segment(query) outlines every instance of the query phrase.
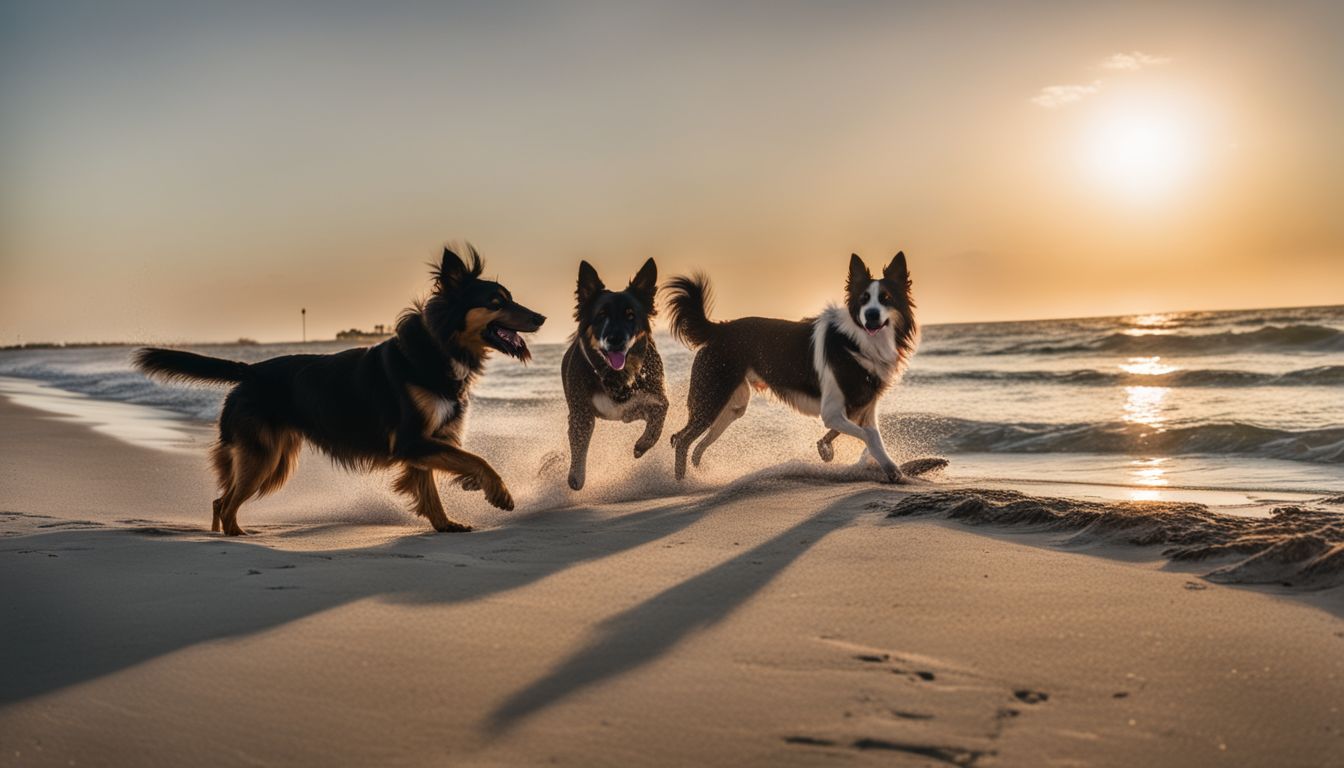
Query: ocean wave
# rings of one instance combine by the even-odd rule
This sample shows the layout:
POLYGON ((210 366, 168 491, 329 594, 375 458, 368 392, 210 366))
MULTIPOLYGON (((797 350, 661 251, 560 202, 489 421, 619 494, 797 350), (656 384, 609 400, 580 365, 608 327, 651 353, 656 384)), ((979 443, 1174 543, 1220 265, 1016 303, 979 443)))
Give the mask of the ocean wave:
POLYGON ((1135 374, 1087 369, 1060 371, 1022 370, 974 370, 941 372, 911 371, 906 378, 912 383, 932 383, 938 381, 974 381, 1020 383, 1050 383, 1092 386, 1122 386, 1139 384, 1153 386, 1178 387, 1324 386, 1344 385, 1344 366, 1318 366, 1279 374, 1223 369, 1190 369, 1161 374, 1135 374))
POLYGON ((996 423, 935 416, 884 417, 885 426, 896 434, 928 444, 928 448, 940 452, 987 453, 1084 453, 1162 455, 1235 455, 1334 464, 1344 463, 1344 427, 1304 430, 1275 429, 1239 422, 1211 423, 1157 430, 1147 425, 1124 422, 1086 423, 996 423))
POLYGON ((1028 526, 1037 530, 1071 532, 1067 544, 1111 543, 1138 546, 1165 546, 1164 556, 1176 561, 1231 561, 1207 574, 1208 579, 1221 583, 1274 584, 1311 588, 1327 588, 1344 584, 1344 514, 1312 507, 1290 506, 1275 508, 1268 519, 1219 515, 1202 504, 1166 502, 1099 502, 1036 496, 1005 490, 956 490, 908 495, 893 503, 883 504, 890 517, 939 516, 973 525, 1028 526))
POLYGON ((1041 355, 1079 353, 1107 353, 1139 356, 1161 354, 1204 355, 1255 351, 1320 352, 1344 352, 1344 331, 1328 326, 1305 324, 1290 325, 1267 325, 1252 331, 1228 331, 1198 334, 1160 333, 1138 335, 1121 331, 1094 337, 1056 343, 1025 342, 994 347, 984 343, 957 346, 955 336, 947 335, 951 346, 927 345, 919 353, 925 355, 1041 355))
POLYGON ((63 390, 99 399, 153 407, 171 411, 195 420, 210 421, 217 419, 227 390, 200 386, 161 386, 139 373, 130 371, 116 371, 89 373, 33 365, 0 368, 0 375, 29 379, 63 390))

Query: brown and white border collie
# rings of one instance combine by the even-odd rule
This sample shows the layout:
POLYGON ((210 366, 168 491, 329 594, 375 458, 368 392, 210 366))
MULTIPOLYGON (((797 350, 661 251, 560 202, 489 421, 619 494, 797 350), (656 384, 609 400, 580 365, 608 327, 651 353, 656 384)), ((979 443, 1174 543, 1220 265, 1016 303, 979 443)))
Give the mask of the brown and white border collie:
POLYGON ((717 322, 708 319, 710 291, 706 276, 677 277, 668 282, 666 292, 673 334, 696 352, 688 392, 688 423, 670 439, 676 451, 676 477, 684 479, 688 449, 703 435, 691 458, 697 467, 705 451, 747 408, 752 388, 767 390, 800 412, 820 416, 829 431, 817 442, 818 451, 824 462, 833 459, 832 440, 844 433, 866 443, 860 462, 875 460, 890 483, 900 481, 902 472, 888 455, 878 428, 877 407, 880 396, 899 379, 916 347, 917 329, 906 257, 901 251, 875 279, 858 254, 851 256, 846 287, 847 299, 844 306, 830 305, 816 317, 798 321, 753 317, 717 322))

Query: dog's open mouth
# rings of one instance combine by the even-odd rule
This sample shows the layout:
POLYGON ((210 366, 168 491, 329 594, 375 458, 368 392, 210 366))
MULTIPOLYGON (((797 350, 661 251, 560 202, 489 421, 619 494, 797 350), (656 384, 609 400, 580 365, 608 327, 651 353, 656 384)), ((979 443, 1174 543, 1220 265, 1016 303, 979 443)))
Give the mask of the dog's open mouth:
POLYGON ((510 356, 525 361, 530 359, 530 351, 521 335, 516 331, 495 322, 489 323, 482 335, 488 344, 510 356))
POLYGON ((874 335, 886 327, 890 322, 889 318, 883 321, 878 327, 869 327, 865 324, 864 329, 870 336, 874 335))
POLYGON ((607 350, 603 350, 603 354, 611 368, 617 371, 622 370, 625 365, 627 356, 625 351, 607 350))

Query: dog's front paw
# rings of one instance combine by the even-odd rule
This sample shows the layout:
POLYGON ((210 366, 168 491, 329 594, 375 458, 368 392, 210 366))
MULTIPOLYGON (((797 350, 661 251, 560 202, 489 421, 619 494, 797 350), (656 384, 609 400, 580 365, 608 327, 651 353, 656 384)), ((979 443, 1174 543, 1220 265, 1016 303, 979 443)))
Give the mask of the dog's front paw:
POLYGON ((825 462, 831 462, 834 457, 834 448, 831 442, 824 439, 817 441, 817 449, 821 459, 825 462))
POLYGON ((575 491, 581 490, 584 485, 584 479, 581 475, 571 474, 568 477, 568 484, 571 489, 575 491))
POLYGON ((652 439, 647 441, 642 440, 636 443, 634 447, 633 455, 635 459, 640 458, 656 444, 656 439, 652 439))
POLYGON ((880 466, 884 474, 884 482, 893 484, 903 482, 904 476, 900 469, 893 463, 889 462, 880 466))
POLYGON ((437 532, 471 532, 472 526, 454 521, 450 519, 445 518, 441 520, 432 521, 432 525, 437 532))
POLYGON ((487 486, 485 492, 485 498, 492 506, 505 511, 512 511, 514 508, 514 501, 509 491, 500 480, 487 486))

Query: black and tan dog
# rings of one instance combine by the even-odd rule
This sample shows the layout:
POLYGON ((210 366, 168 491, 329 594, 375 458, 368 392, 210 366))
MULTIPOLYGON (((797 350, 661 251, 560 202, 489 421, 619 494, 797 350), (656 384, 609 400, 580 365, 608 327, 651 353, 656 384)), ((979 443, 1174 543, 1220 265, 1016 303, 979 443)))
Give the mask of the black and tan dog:
POLYGON ((644 420, 645 430, 634 446, 634 458, 639 458, 655 444, 661 436, 668 405, 665 393, 663 365, 651 334, 651 320, 656 314, 657 267, 650 258, 622 292, 608 291, 593 267, 585 261, 580 264, 576 293, 575 318, 579 325, 562 362, 562 377, 569 412, 568 429, 571 452, 568 486, 577 491, 585 484, 587 454, 597 418, 626 422, 644 420))
POLYGON ((877 424, 877 400, 900 375, 915 349, 916 329, 910 279, 904 254, 899 252, 876 280, 857 254, 850 258, 845 307, 830 305, 819 316, 798 321, 753 317, 715 323, 708 318, 709 286, 705 276, 673 278, 666 287, 673 333, 697 352, 693 362, 688 397, 689 423, 670 439, 676 451, 675 476, 684 478, 689 447, 704 434, 691 459, 698 466, 705 450, 746 410, 752 388, 769 391, 801 413, 820 416, 829 431, 816 445, 823 461, 833 458, 832 441, 840 434, 852 435, 866 443, 861 463, 870 457, 882 468, 889 482, 900 480, 902 472, 887 454, 877 424))
POLYGON ((434 289, 428 299, 417 303, 401 315, 394 337, 375 346, 328 354, 288 355, 250 364, 208 357, 178 350, 147 348, 135 352, 136 367, 158 379, 235 385, 226 397, 219 420, 219 438, 211 455, 221 493, 214 502, 212 529, 232 536, 245 533, 236 520, 241 503, 279 489, 292 471, 304 440, 349 469, 400 468, 395 490, 411 498, 414 513, 426 517, 437 531, 470 531, 470 527, 447 518, 433 477, 436 470, 457 476, 463 489, 482 490, 490 504, 508 511, 514 502, 504 482, 486 460, 460 448, 470 390, 492 348, 526 362, 531 355, 520 334, 538 330, 546 318, 515 302, 505 286, 481 278, 482 261, 468 245, 466 262, 448 248, 434 272, 434 289))

